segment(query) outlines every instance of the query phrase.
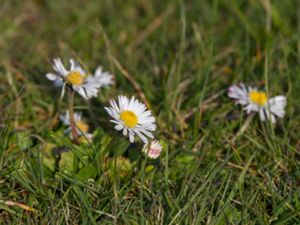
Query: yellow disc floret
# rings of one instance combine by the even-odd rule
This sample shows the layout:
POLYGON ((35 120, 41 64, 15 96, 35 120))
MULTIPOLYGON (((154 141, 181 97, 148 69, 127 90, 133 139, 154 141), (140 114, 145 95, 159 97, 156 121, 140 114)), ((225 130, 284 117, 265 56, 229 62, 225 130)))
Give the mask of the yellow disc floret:
POLYGON ((132 128, 136 126, 138 122, 138 119, 135 113, 131 111, 126 110, 124 111, 120 114, 120 119, 124 122, 126 127, 132 128))
POLYGON ((86 123, 82 121, 78 121, 77 123, 76 121, 76 126, 81 132, 86 133, 87 133, 89 129, 89 125, 86 123))
POLYGON ((79 72, 77 71, 72 71, 66 76, 66 80, 69 84, 76 85, 81 85, 83 83, 84 79, 85 76, 79 72))
POLYGON ((257 91, 253 91, 249 92, 249 98, 251 101, 252 102, 260 106, 264 106, 267 102, 268 99, 266 94, 265 92, 257 91))

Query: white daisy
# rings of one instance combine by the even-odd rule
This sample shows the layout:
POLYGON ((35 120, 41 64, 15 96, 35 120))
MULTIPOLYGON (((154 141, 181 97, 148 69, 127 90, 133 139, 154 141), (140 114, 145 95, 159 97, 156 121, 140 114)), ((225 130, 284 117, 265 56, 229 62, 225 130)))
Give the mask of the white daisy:
POLYGON ((94 76, 100 84, 100 87, 107 87, 114 84, 114 80, 113 75, 108 72, 103 71, 101 66, 98 66, 94 74, 94 76))
POLYGON ((162 151, 162 145, 156 140, 152 140, 150 144, 145 144, 142 151, 145 155, 152 159, 157 159, 161 153, 162 151))
POLYGON ((283 118, 285 114, 285 110, 284 109, 286 105, 286 97, 281 95, 282 96, 277 96, 272 98, 268 98, 266 92, 258 90, 257 88, 249 87, 247 89, 243 83, 236 85, 232 85, 228 90, 228 97, 235 99, 237 104, 245 105, 245 109, 248 114, 252 112, 258 112, 261 120, 264 121, 268 118, 273 123, 277 122, 275 116, 280 117, 278 118, 283 118))
POLYGON ((123 135, 125 136, 129 135, 129 139, 131 143, 134 142, 134 136, 137 135, 141 138, 144 143, 148 143, 147 137, 153 138, 152 132, 156 130, 155 118, 152 115, 151 111, 147 109, 145 105, 137 100, 133 96, 130 100, 124 96, 118 96, 118 104, 113 100, 110 101, 110 107, 105 107, 105 109, 108 113, 113 119, 109 121, 116 124, 115 129, 119 131, 123 129, 123 135))
MULTIPOLYGON (((77 134, 80 136, 84 136, 88 138, 90 141, 92 138, 92 134, 88 133, 89 129, 89 125, 85 122, 82 119, 82 113, 74 112, 74 120, 76 127, 77 134)), ((68 110, 65 114, 60 116, 60 120, 68 127, 65 131, 65 133, 70 133, 71 137, 72 138, 73 138, 72 135, 70 123, 70 117, 69 112, 68 110)))
MULTIPOLYGON (((69 59, 70 65, 70 69, 68 70, 65 68, 60 58, 55 58, 53 68, 57 74, 50 73, 46 74, 47 78, 55 83, 56 86, 62 86, 62 84, 66 84, 70 85, 74 91, 78 92, 83 98, 88 99, 92 97, 96 97, 98 93, 99 88, 103 85, 101 79, 104 80, 101 76, 101 71, 97 76, 90 75, 73 59, 69 59)), ((62 92, 62 97, 64 93, 64 85, 63 85, 62 92)))

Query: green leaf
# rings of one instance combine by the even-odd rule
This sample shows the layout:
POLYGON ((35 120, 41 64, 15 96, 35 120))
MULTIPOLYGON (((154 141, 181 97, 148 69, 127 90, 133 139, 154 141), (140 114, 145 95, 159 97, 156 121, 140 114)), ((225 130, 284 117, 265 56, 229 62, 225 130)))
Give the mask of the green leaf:
POLYGON ((54 154, 53 155, 53 150, 55 147, 55 145, 53 144, 48 143, 44 149, 42 153, 42 159, 43 163, 50 171, 54 172, 55 168, 55 164, 56 160, 54 154))
POLYGON ((64 152, 61 154, 61 158, 59 164, 60 169, 65 169, 69 171, 74 171, 74 153, 70 151, 66 152, 64 152))
POLYGON ((78 175, 81 178, 85 180, 92 178, 93 180, 96 177, 97 173, 97 171, 94 165, 90 164, 86 166, 85 166, 79 170, 78 175))

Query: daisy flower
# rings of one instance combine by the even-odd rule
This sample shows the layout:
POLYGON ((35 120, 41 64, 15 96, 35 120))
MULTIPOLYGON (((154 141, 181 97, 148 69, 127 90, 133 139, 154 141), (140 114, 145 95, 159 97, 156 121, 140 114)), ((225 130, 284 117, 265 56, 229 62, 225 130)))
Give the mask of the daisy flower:
POLYGON ((108 72, 105 72, 103 71, 101 66, 98 66, 94 74, 94 76, 100 84, 100 87, 107 87, 114 84, 114 82, 113 75, 108 72))
POLYGON ((96 97, 101 86, 106 86, 112 83, 112 75, 106 72, 103 73, 101 69, 98 68, 95 75, 89 75, 80 65, 80 64, 73 59, 69 59, 70 65, 69 71, 66 69, 62 62, 60 58, 55 58, 53 68, 56 73, 49 73, 45 75, 49 80, 54 81, 55 86, 62 86, 62 97, 64 94, 65 84, 70 85, 74 91, 80 94, 83 98, 87 100, 93 97, 96 97))
POLYGON ((276 123, 276 117, 283 118, 285 114, 285 110, 284 109, 286 105, 286 97, 282 95, 270 98, 267 95, 265 91, 261 91, 254 87, 245 87, 245 85, 241 83, 241 84, 231 86, 228 91, 228 97, 235 99, 237 104, 240 104, 244 106, 247 113, 248 114, 252 112, 258 112, 261 120, 264 121, 268 118, 272 123, 276 123))
MULTIPOLYGON (((74 121, 76 126, 76 130, 79 135, 80 136, 84 136, 88 138, 90 141, 92 138, 92 134, 87 132, 89 131, 89 125, 84 121, 82 119, 82 113, 74 112, 74 121)), ((60 120, 68 127, 65 131, 65 133, 70 133, 71 137, 72 138, 73 138, 72 135, 70 121, 70 117, 69 112, 68 110, 65 114, 60 116, 60 120)))
POLYGON ((126 136, 128 135, 131 143, 134 142, 135 135, 138 135, 144 143, 148 143, 148 137, 152 139, 153 137, 152 132, 156 130, 155 118, 152 115, 151 111, 147 109, 145 105, 133 97, 130 99, 124 96, 118 96, 118 104, 113 100, 110 101, 110 107, 105 107, 105 109, 109 115, 114 119, 109 121, 115 124, 115 129, 119 131, 123 130, 123 135, 126 136))
POLYGON ((161 153, 162 151, 162 145, 156 140, 152 140, 150 144, 145 144, 142 150, 142 152, 150 158, 153 159, 157 159, 161 153))

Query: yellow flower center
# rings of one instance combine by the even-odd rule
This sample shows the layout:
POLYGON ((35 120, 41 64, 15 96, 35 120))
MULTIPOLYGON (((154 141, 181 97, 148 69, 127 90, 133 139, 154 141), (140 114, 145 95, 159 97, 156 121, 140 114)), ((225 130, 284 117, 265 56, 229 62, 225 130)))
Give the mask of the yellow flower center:
POLYGON ((120 114, 120 119, 124 122, 127 127, 132 128, 136 126, 138 122, 138 119, 135 113, 131 111, 126 110, 124 111, 120 114))
POLYGON ((66 81, 71 84, 74 85, 81 85, 83 83, 84 79, 85 76, 79 72, 77 71, 71 71, 66 77, 66 81))
POLYGON ((78 121, 77 123, 76 121, 76 127, 81 131, 84 133, 87 133, 89 129, 89 125, 86 123, 82 121, 78 121))
POLYGON ((252 102, 260 106, 264 106, 267 102, 268 99, 266 94, 265 92, 257 91, 252 91, 249 93, 249 97, 252 102))

